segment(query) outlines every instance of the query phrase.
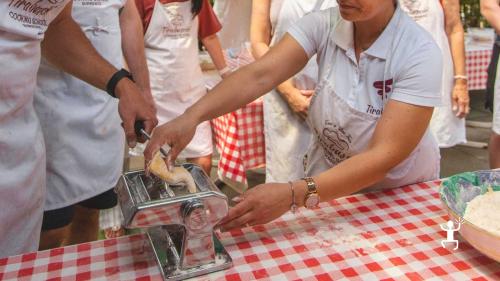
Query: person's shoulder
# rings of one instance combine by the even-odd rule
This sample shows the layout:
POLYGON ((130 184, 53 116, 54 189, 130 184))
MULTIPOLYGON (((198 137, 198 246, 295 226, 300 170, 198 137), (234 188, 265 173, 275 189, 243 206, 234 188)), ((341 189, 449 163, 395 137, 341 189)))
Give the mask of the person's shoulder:
POLYGON ((408 55, 420 54, 423 55, 440 55, 441 53, 439 46, 436 43, 431 34, 417 23, 409 16, 406 13, 402 12, 402 27, 400 31, 401 36, 400 40, 400 46, 398 47, 405 49, 405 53, 408 55))
POLYGON ((317 34, 323 34, 328 33, 330 29, 334 26, 336 21, 337 21, 341 18, 338 7, 332 7, 330 8, 311 12, 305 15, 295 24, 297 27, 312 31, 317 34))
MULTIPOLYGON (((411 18, 406 13, 402 12, 401 24, 398 26, 397 31, 399 35, 397 39, 397 43, 393 46, 393 57, 394 61, 397 61, 396 67, 398 73, 406 73, 409 69, 414 67, 419 64, 426 64, 438 66, 442 59, 442 53, 440 48, 434 40, 431 34, 422 27, 411 18)), ((439 67, 437 70, 442 71, 439 67)))

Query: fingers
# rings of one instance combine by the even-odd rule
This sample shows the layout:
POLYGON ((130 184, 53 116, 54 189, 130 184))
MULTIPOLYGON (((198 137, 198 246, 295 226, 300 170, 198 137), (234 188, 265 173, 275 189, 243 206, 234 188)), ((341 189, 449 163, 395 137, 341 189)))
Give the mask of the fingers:
POLYGON ((249 211, 241 216, 240 216, 221 225, 221 229, 223 232, 228 231, 235 229, 238 229, 246 227, 252 226, 251 222, 255 219, 254 216, 255 216, 254 212, 251 211, 253 210, 249 210, 249 211))
POLYGON ((170 150, 165 160, 165 164, 166 164, 168 170, 170 171, 174 168, 174 164, 176 157, 177 159, 178 154, 174 156, 172 154, 171 150, 170 150))
POLYGON ((301 90, 302 95, 309 98, 313 96, 312 95, 316 92, 313 90, 301 90))
POLYGON ((453 112, 457 112, 459 108, 458 107, 458 98, 456 97, 452 97, 452 110, 453 112))
MULTIPOLYGON (((144 153, 145 162, 146 164, 150 162, 155 154, 159 150, 162 145, 161 141, 161 137, 158 136, 158 134, 155 134, 156 129, 152 134, 150 140, 146 146, 144 153)), ((157 129, 160 128, 159 126, 157 129)))
MULTIPOLYGON (((222 225, 235 219, 241 216, 250 211, 253 207, 251 200, 247 199, 240 199, 237 205, 229 209, 228 215, 218 224, 222 225)), ((242 195, 241 198, 244 198, 245 195, 242 195)))
POLYGON ((459 118, 463 118, 467 115, 468 115, 470 111, 469 102, 467 101, 460 100, 458 103, 458 111, 456 114, 457 117, 459 118))
POLYGON ((134 148, 136 145, 137 137, 135 131, 134 125, 135 121, 135 116, 124 116, 122 119, 123 123, 122 127, 123 126, 126 138, 128 145, 130 148, 134 148))

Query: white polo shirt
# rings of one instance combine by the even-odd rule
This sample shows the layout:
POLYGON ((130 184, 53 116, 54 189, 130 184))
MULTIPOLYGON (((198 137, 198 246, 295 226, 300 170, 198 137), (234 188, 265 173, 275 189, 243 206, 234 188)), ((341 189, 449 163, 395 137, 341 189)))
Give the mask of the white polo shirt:
POLYGON ((316 53, 320 70, 319 77, 323 79, 328 79, 334 84, 336 93, 352 107, 360 111, 366 112, 377 116, 382 114, 384 102, 382 98, 382 82, 384 78, 384 69, 387 69, 385 76, 387 98, 411 104, 431 107, 440 105, 440 95, 442 71, 442 53, 430 35, 418 25, 398 7, 388 25, 376 41, 366 50, 360 54, 359 64, 356 60, 353 41, 354 31, 353 23, 342 19, 337 7, 307 15, 297 22, 288 32, 302 47, 310 58, 316 53))

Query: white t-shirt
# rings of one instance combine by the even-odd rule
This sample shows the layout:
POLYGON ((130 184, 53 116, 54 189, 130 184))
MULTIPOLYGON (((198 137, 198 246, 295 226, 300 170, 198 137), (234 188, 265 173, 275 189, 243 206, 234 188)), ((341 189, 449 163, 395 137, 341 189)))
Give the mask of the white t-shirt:
POLYGON ((326 74, 335 87, 336 93, 355 109, 375 115, 381 115, 384 104, 388 98, 411 104, 431 107, 440 105, 440 97, 442 70, 442 55, 439 48, 428 33, 420 27, 398 7, 392 19, 377 40, 365 51, 360 56, 359 63, 356 62, 353 40, 353 23, 341 18, 337 7, 307 15, 297 22, 288 32, 302 47, 310 58, 316 53, 320 71, 320 77, 324 79, 326 74), (385 76, 386 83, 386 94, 389 96, 382 100, 382 82, 385 76), (387 70, 384 76, 384 70, 387 66, 387 70))

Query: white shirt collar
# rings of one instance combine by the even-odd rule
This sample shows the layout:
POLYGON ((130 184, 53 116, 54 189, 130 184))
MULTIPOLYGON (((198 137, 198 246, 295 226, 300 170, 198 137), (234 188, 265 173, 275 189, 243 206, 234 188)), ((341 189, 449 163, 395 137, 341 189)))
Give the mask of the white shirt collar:
MULTIPOLYGON (((389 51, 387 49, 391 45, 390 42, 394 39, 395 33, 397 30, 398 21, 399 17, 404 16, 400 13, 403 13, 398 4, 397 4, 396 8, 392 18, 382 33, 368 49, 364 51, 364 53, 377 58, 386 59, 389 51)), ((354 36, 354 27, 353 22, 347 21, 341 18, 333 34, 333 40, 336 45, 346 51, 350 49, 354 49, 354 44, 353 40, 354 36)))

